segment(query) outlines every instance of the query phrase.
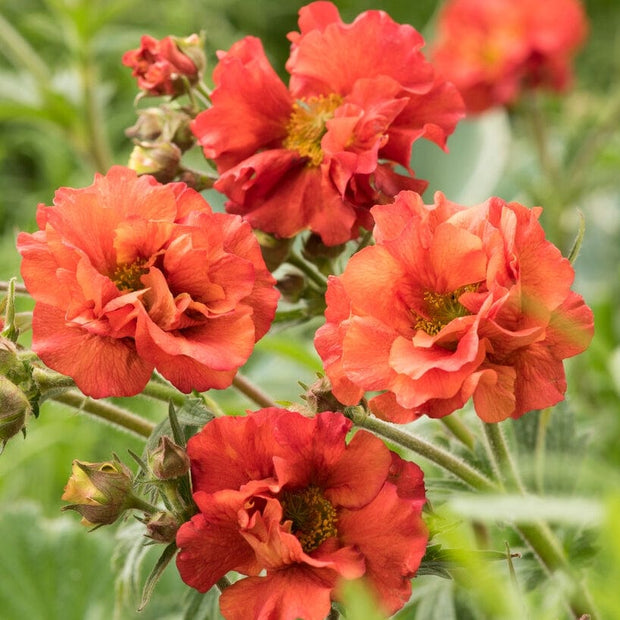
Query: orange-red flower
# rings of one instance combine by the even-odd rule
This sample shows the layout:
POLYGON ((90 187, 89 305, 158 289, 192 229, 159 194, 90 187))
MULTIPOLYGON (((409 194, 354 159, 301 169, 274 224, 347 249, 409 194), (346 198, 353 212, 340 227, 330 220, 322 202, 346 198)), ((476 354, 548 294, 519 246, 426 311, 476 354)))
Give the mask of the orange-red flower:
POLYGON ((285 86, 269 63, 258 38, 247 37, 221 53, 214 74, 213 106, 199 114, 191 126, 207 158, 215 161, 220 177, 214 187, 228 196, 227 210, 243 215, 254 227, 287 238, 307 229, 319 234, 326 245, 338 245, 358 236, 360 227, 371 228, 370 206, 389 200, 402 189, 424 190, 426 182, 414 178, 409 166, 412 144, 423 137, 445 148, 446 139, 464 113, 461 98, 454 87, 439 78, 421 52, 424 40, 412 26, 396 24, 384 11, 365 11, 351 25, 342 22, 335 6, 329 2, 314 2, 300 10, 300 33, 291 33, 292 51, 286 66, 290 74, 290 87, 285 86), (409 174, 397 173, 394 164, 400 164, 409 174))
POLYGON ((21 233, 16 244, 23 258, 21 272, 29 292, 35 300, 32 348, 49 367, 73 378, 83 393, 94 397, 134 395, 142 390, 155 368, 183 392, 228 387, 237 369, 248 359, 255 342, 266 333, 274 316, 278 295, 249 225, 236 216, 215 213, 199 194, 182 183, 162 185, 150 176, 138 177, 134 171, 116 165, 105 176, 97 175, 92 185, 83 189, 61 188, 56 192, 54 206, 39 205, 37 220, 40 230, 33 234, 21 233))
POLYGON ((587 34, 587 22, 580 0, 548 0, 544 2, 537 0, 449 0, 440 14, 437 27, 437 39, 433 49, 433 61, 438 70, 458 87, 465 100, 468 112, 479 113, 493 106, 512 104, 525 88, 544 87, 560 91, 568 86, 572 77, 571 64, 573 56, 587 34))
POLYGON ((338 413, 324 412, 311 419, 290 411, 274 408, 261 410, 244 417, 224 417, 212 421, 187 443, 191 462, 194 497, 200 512, 179 529, 177 565, 183 581, 204 593, 232 569, 246 576, 223 591, 219 604, 226 620, 262 618, 321 620, 329 614, 331 601, 337 598, 340 580, 364 577, 386 613, 395 613, 410 597, 411 581, 425 552, 427 533, 420 514, 425 498, 422 471, 414 464, 401 459, 372 434, 360 430, 346 443, 351 422, 338 413))
POLYGON ((198 80, 205 64, 202 42, 199 36, 194 34, 186 38, 168 36, 158 40, 148 35, 142 36, 140 48, 125 52, 122 58, 122 63, 132 69, 132 75, 137 78, 138 86, 147 94, 152 96, 171 95, 178 95, 187 91, 187 83, 193 84, 198 80))
POLYGON ((356 404, 367 390, 382 392, 370 399, 370 406, 377 416, 396 422, 408 422, 424 414, 439 418, 463 406, 471 396, 479 417, 490 423, 556 404, 563 399, 566 384, 562 360, 585 350, 593 334, 593 315, 580 296, 570 290, 575 275, 572 266, 546 238, 538 220, 541 210, 493 198, 471 209, 449 202, 438 192, 434 205, 426 206, 414 192, 401 192, 393 205, 373 207, 376 244, 353 255, 341 277, 330 277, 327 294, 326 324, 317 331, 315 343, 338 400, 347 405, 356 404))

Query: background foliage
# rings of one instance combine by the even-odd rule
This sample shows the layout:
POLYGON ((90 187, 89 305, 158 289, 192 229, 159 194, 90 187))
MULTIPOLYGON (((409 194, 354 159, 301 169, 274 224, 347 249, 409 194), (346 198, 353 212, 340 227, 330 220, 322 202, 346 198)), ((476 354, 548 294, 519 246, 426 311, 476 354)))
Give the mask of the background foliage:
MULTIPOLYGON (((473 555, 429 557, 429 574, 416 579, 412 604, 397 615, 400 620, 523 618, 526 603, 532 618, 562 618, 558 594, 565 585, 542 575, 521 541, 497 525, 520 509, 525 523, 535 515, 548 518, 559 530, 572 563, 583 568, 602 618, 617 618, 620 601, 617 586, 620 581, 620 410, 620 273, 620 7, 615 0, 589 0, 585 3, 591 23, 589 42, 578 58, 575 88, 567 97, 542 97, 538 102, 553 163, 544 167, 536 154, 528 102, 509 113, 495 111, 480 119, 463 123, 449 142, 449 156, 433 146, 415 147, 414 166, 418 175, 431 181, 427 200, 437 188, 456 201, 475 203, 493 195, 545 206, 544 223, 549 237, 567 254, 578 227, 578 209, 587 220, 584 244, 577 264, 576 288, 595 310, 596 334, 589 351, 569 363, 568 401, 550 413, 527 414, 520 422, 504 425, 528 484, 547 498, 541 503, 507 497, 508 504, 462 493, 430 466, 425 468, 433 509, 428 518, 437 540, 450 549, 518 550, 522 557, 488 563, 473 555), (450 571, 451 580, 437 577, 457 562, 462 568, 450 571)), ((282 71, 289 50, 285 34, 294 29, 301 0, 216 0, 160 2, 141 0, 0 0, 0 280, 18 274, 19 260, 14 246, 17 230, 33 230, 36 203, 50 204, 56 187, 90 185, 94 171, 127 161, 131 146, 123 131, 135 122, 135 81, 119 61, 124 51, 138 46, 141 34, 186 36, 199 28, 205 31, 211 68, 216 52, 248 33, 261 37, 273 64, 282 71)), ((112 452, 141 451, 138 440, 56 405, 46 404, 39 419, 29 424, 27 441, 12 440, 0 459, 0 609, 4 620, 92 620, 108 618, 133 619, 141 576, 134 573, 115 587, 112 566, 118 538, 128 534, 107 527, 87 536, 74 516, 59 516, 60 498, 73 458, 91 461, 108 460, 112 452)), ((299 382, 311 383, 320 364, 310 342, 316 321, 285 334, 276 330, 260 343, 244 371, 280 401, 299 401, 299 382)), ((431 37, 437 0, 344 0, 336 2, 346 22, 368 8, 381 8, 431 37)), ((179 577, 170 569, 141 618, 179 619, 179 577)), ((466 459, 486 461, 482 446, 467 452, 434 420, 416 422, 416 431, 461 452, 466 459)), ((241 412, 253 406, 237 394, 227 391, 215 396, 224 409, 241 412)), ((373 618, 354 583, 349 593, 351 618, 373 618)), ((166 415, 160 403, 133 398, 130 405, 155 421, 166 415)), ((213 596, 195 599, 195 617, 218 617, 213 596)), ((459 415, 479 433, 475 417, 465 410, 459 415)), ((149 555, 142 561, 146 572, 154 560, 149 555)))

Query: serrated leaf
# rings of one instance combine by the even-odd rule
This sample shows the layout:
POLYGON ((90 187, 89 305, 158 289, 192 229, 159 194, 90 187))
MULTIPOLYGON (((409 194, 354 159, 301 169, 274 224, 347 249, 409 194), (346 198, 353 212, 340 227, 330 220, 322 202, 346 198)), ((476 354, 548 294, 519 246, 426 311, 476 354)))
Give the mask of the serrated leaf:
POLYGON ((155 587, 169 563, 176 553, 177 549, 176 543, 172 541, 164 550, 154 566, 145 583, 142 594, 142 598, 137 611, 142 611, 149 601, 153 593, 155 587))

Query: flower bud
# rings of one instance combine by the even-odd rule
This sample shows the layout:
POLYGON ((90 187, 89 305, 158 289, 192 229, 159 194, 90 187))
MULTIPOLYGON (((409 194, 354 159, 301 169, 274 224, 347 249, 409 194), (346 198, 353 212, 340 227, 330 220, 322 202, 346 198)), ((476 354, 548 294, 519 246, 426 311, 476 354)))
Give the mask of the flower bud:
POLYGON ((287 273, 277 280, 277 288, 281 293, 284 300, 291 303, 297 302, 301 297, 305 288, 305 279, 303 275, 299 273, 287 273))
POLYGON ((161 436, 159 442, 158 447, 150 454, 150 466, 155 477, 161 480, 166 480, 181 477, 189 471, 190 465, 190 460, 185 450, 174 442, 167 436, 161 436))
POLYGON ((0 451, 1 453, 7 441, 25 428, 27 418, 31 411, 31 406, 27 398, 21 389, 4 376, 0 375, 0 451))
POLYGON ((204 50, 204 42, 202 37, 197 34, 193 34, 187 37, 172 37, 178 48, 181 52, 191 60, 196 68, 198 75, 202 75, 202 74, 206 68, 207 62, 204 50))
POLYGON ((170 142, 179 147, 183 152, 195 145, 195 137, 191 131, 190 126, 192 116, 184 110, 166 105, 162 105, 158 107, 152 107, 141 110, 136 123, 125 131, 126 135, 135 140, 137 144, 145 142, 170 142))
POLYGON ((165 142, 157 142, 153 143, 143 142, 134 147, 129 159, 128 167, 134 170, 140 175, 148 174, 154 176, 160 183, 167 183, 173 180, 177 174, 181 157, 181 151, 176 145, 165 142))
POLYGON ((292 239, 279 238, 259 230, 255 230, 254 233, 257 238, 260 245, 262 255, 268 269, 272 272, 285 261, 289 254, 292 243, 292 239))
POLYGON ((75 510, 82 515, 82 524, 88 526, 93 525, 97 526, 114 523, 126 509, 133 507, 134 496, 131 492, 132 483, 131 472, 125 465, 115 458, 113 462, 105 462, 91 463, 74 460, 72 467, 72 474, 65 488, 61 499, 74 503, 63 508, 63 510, 75 510))
POLYGON ((327 377, 321 376, 308 389, 305 395, 305 399, 309 407, 313 412, 318 413, 326 411, 343 411, 344 405, 333 395, 331 383, 327 377))
POLYGON ((18 358, 18 350, 16 345, 12 341, 0 335, 0 374, 8 376, 17 369, 22 367, 23 365, 18 358))
POLYGON ((160 40, 144 35, 141 39, 140 48, 127 51, 122 58, 122 63, 132 69, 132 75, 137 78, 139 88, 148 96, 158 96, 165 95, 176 96, 186 93, 188 85, 193 85, 197 83, 206 65, 206 58, 202 48, 203 44, 202 38, 195 34, 185 38, 167 36, 160 40))
POLYGON ((180 526, 176 518, 171 514, 167 512, 159 512, 149 516, 144 522, 147 530, 146 536, 160 543, 169 543, 175 540, 176 533, 180 526))
POLYGON ((320 236, 313 233, 307 239, 304 245, 302 252, 305 257, 313 262, 318 262, 317 259, 332 259, 338 257, 344 250, 346 246, 344 244, 332 246, 329 246, 323 243, 320 236))

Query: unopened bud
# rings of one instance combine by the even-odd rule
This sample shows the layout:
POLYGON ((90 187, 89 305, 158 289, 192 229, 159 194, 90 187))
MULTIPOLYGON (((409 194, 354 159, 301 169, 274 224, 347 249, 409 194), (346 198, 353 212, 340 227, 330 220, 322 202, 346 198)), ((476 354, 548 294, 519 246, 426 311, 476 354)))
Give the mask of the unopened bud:
POLYGON ((17 369, 23 368, 23 363, 18 358, 18 350, 16 345, 12 341, 0 335, 0 374, 8 376, 17 369))
POLYGON ((332 259, 338 257, 344 250, 346 246, 341 244, 342 245, 329 246, 324 244, 319 235, 312 233, 307 239, 302 252, 304 256, 313 262, 318 262, 317 259, 332 259))
POLYGON ((151 469, 156 478, 163 480, 178 478, 184 475, 189 471, 190 465, 190 460, 185 450, 174 442, 169 437, 165 436, 160 437, 158 447, 151 453, 149 461, 151 469))
POLYGON ((128 167, 134 170, 140 175, 148 174, 154 176, 160 183, 168 183, 174 179, 178 171, 182 153, 176 145, 165 142, 157 142, 153 143, 143 142, 135 146, 130 156, 129 160, 128 167))
POLYGON ((134 139, 139 144, 145 142, 168 142, 173 143, 183 151, 189 150, 195 143, 195 137, 190 129, 191 115, 183 109, 165 105, 157 107, 150 107, 140 111, 136 123, 125 131, 126 136, 134 139))
POLYGON ((201 76, 206 68, 207 62, 204 47, 204 40, 199 34, 193 34, 187 37, 172 37, 179 50, 189 58, 193 63, 197 70, 198 75, 201 76))
POLYGON ((321 377, 309 387, 305 395, 305 399, 309 407, 313 412, 318 413, 326 411, 331 411, 335 412, 343 410, 344 406, 333 394, 331 383, 327 377, 321 377))
POLYGON ((277 288, 281 293, 284 300, 291 303, 294 303, 298 301, 302 295, 306 284, 304 276, 299 273, 287 273, 277 281, 277 288))
POLYGON ((284 262, 289 254, 292 243, 292 239, 282 239, 255 229, 254 233, 258 240, 264 261, 268 269, 273 272, 276 268, 284 262))
POLYGON ((160 543, 169 543, 175 540, 176 533, 180 526, 176 518, 171 514, 167 512, 159 512, 150 516, 144 521, 147 531, 146 536, 160 543))
POLYGON ((115 457, 114 461, 91 463, 74 460, 72 467, 72 474, 65 488, 61 499, 72 502, 72 505, 66 506, 62 510, 74 510, 82 515, 82 524, 88 526, 93 525, 97 526, 114 523, 126 509, 135 507, 133 495, 131 491, 132 483, 131 471, 115 457))
POLYGON ((27 398, 21 389, 4 376, 0 375, 0 453, 8 440, 25 429, 26 422, 28 417, 31 412, 31 406, 27 398))

